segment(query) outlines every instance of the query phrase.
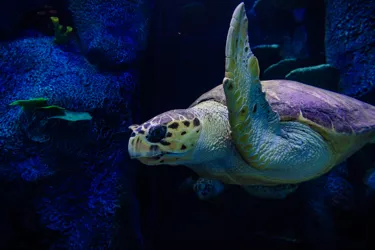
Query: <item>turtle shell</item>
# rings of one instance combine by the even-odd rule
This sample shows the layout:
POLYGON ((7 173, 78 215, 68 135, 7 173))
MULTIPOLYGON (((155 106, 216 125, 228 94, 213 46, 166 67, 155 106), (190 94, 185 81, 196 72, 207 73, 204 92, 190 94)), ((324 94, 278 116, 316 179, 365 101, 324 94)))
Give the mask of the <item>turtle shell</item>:
POLYGON ((218 102, 224 105, 226 105, 226 100, 224 92, 223 85, 221 84, 203 94, 189 106, 189 108, 193 107, 200 103, 211 100, 218 102))
MULTIPOLYGON (((263 90, 266 94, 266 98, 273 111, 277 113, 282 121, 297 121, 308 124, 311 127, 321 133, 322 129, 331 134, 346 134, 348 135, 359 134, 375 130, 375 107, 371 105, 347 96, 294 81, 284 80, 270 80, 261 82, 263 90)), ((216 87, 200 96, 190 107, 194 106, 204 101, 213 100, 226 105, 224 90, 222 84, 216 87)))

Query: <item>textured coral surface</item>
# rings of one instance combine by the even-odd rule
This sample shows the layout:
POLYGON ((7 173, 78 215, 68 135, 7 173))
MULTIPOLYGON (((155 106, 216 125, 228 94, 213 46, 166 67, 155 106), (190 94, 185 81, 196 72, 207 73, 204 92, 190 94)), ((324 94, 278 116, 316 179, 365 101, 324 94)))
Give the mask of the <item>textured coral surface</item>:
POLYGON ((342 0, 328 0, 326 6, 326 13, 325 46, 327 62, 340 70, 340 91, 345 94, 353 96, 359 97, 371 91, 375 82, 375 69, 374 71, 375 59, 374 55, 375 53, 375 23, 371 17, 375 16, 375 5, 373 1, 365 0, 356 0, 352 1, 342 0))
POLYGON ((146 42, 147 20, 147 10, 149 1, 145 0, 133 0, 129 1, 113 0, 104 1, 98 0, 69 0, 69 8, 72 13, 75 26, 85 52, 94 63, 104 66, 105 64, 116 65, 128 64, 136 60, 137 52, 145 48, 146 42))
MULTIPOLYGON (((128 66, 137 58, 138 52, 144 49, 147 33, 145 27, 147 20, 139 4, 133 1, 107 2, 104 7, 114 10, 99 13, 95 2, 81 1, 70 1, 66 7, 71 7, 74 21, 73 28, 76 32, 60 45, 55 42, 54 37, 30 30, 8 40, 0 41, 0 177, 4 202, 9 204, 9 212, 15 216, 6 219, 2 217, 1 229, 8 230, 8 239, 0 244, 4 248, 28 246, 43 249, 139 249, 142 245, 138 219, 137 202, 134 192, 134 167, 127 157, 126 144, 127 136, 126 129, 133 121, 132 107, 138 102, 133 98, 138 80, 137 67, 128 66), (16 100, 31 100, 36 98, 45 98, 49 107, 60 107, 70 112, 88 112, 90 119, 73 122, 60 119, 51 119, 53 110, 8 105, 16 100), (106 58, 106 70, 97 68, 97 56, 106 58), (124 62, 128 64, 127 69, 110 67, 124 62), (23 234, 16 234, 18 226, 23 228, 23 234), (87 52, 98 49, 102 52, 91 54, 87 52), (23 212, 22 206, 28 206, 27 212, 23 212), (35 234, 33 240, 27 235, 35 234), (19 221, 14 218, 18 213, 19 221)), ((26 6, 27 12, 39 6, 26 6)))

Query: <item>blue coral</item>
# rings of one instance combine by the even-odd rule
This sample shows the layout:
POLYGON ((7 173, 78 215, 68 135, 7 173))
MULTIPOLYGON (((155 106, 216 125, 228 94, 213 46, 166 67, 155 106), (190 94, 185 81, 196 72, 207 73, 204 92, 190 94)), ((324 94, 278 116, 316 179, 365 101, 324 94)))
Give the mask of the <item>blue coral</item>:
POLYGON ((322 206, 330 209, 334 208, 338 208, 346 210, 351 210, 354 206, 354 189, 347 179, 347 165, 344 163, 335 167, 332 171, 325 175, 319 178, 306 183, 302 184, 302 189, 304 193, 309 200, 308 202, 313 206, 322 206))
POLYGON ((121 179, 116 171, 109 172, 107 169, 97 169, 97 177, 91 180, 84 173, 84 169, 81 168, 72 176, 45 187, 43 195, 36 203, 43 223, 50 229, 61 233, 62 237, 58 241, 53 243, 54 247, 58 249, 106 249, 110 243, 111 236, 116 228, 115 219, 115 215, 119 208, 120 198, 119 180, 121 179))
POLYGON ((347 220, 338 220, 336 215, 342 213, 353 213, 355 208, 355 191, 352 185, 347 179, 347 166, 345 163, 336 167, 328 173, 316 179, 302 184, 299 191, 306 205, 305 215, 306 225, 306 240, 317 248, 323 248, 328 244, 333 246, 338 242, 338 238, 340 234, 337 229, 341 227, 345 229, 347 220))
POLYGON ((374 15, 375 11, 375 6, 372 1, 358 0, 346 1, 348 0, 329 0, 326 4, 327 16, 326 14, 325 45, 327 62, 340 70, 340 89, 342 93, 356 97, 360 97, 374 90, 375 80, 375 72, 373 69, 375 63, 375 59, 372 55, 375 53, 374 40, 375 35, 374 22, 369 21, 369 17, 374 15))
POLYGON ((96 175, 92 181, 90 186, 88 198, 88 207, 94 212, 92 213, 101 216, 105 216, 103 217, 114 215, 116 211, 120 207, 119 200, 119 194, 115 191, 121 190, 121 188, 117 172, 110 172, 106 168, 104 171, 96 175))
MULTIPOLYGON (((91 63, 102 65, 127 65, 135 60, 139 51, 145 48, 147 39, 147 14, 148 3, 141 1, 105 1, 69 0, 68 4, 73 13, 74 29, 79 38, 79 45, 74 38, 65 46, 56 45, 51 37, 33 32, 23 32, 27 36, 12 40, 0 42, 0 120, 0 179, 13 183, 14 189, 21 189, 26 184, 35 186, 34 195, 20 198, 27 200, 34 199, 35 208, 39 215, 41 224, 47 229, 60 235, 57 239, 44 239, 51 249, 107 249, 116 247, 138 249, 141 241, 136 209, 137 205, 132 193, 133 167, 129 161, 124 160, 124 147, 118 138, 132 122, 132 115, 130 110, 136 83, 136 70, 117 69, 107 73, 91 63), (61 106, 68 110, 89 112, 94 118, 90 121, 72 123, 56 120, 48 120, 43 112, 26 113, 19 107, 9 107, 10 103, 16 100, 35 98, 48 98, 48 104, 61 106), (116 219, 122 205, 130 214, 123 219, 127 234, 121 237, 122 243, 113 239, 122 226, 116 219)), ((0 29, 7 23, 10 27, 19 20, 2 15, 7 20, 0 25, 0 29)), ((37 7, 34 2, 22 6, 24 11, 37 7)), ((49 3, 37 1, 40 5, 49 3)))
MULTIPOLYGON (((132 73, 126 72, 116 74, 104 73, 100 72, 79 54, 65 51, 59 47, 54 45, 52 37, 39 37, 35 38, 25 38, 14 41, 10 43, 0 43, 0 54, 5 59, 0 61, 0 66, 2 69, 2 73, 0 77, 0 85, 6 90, 0 93, 0 106, 2 110, 0 118, 1 129, 0 132, 0 138, 19 137, 21 130, 20 121, 24 113, 19 108, 9 107, 9 104, 15 100, 43 97, 48 98, 50 103, 75 111, 86 111, 91 112, 97 109, 103 109, 109 113, 118 111, 122 106, 126 106, 131 100, 135 84, 132 73)), ((5 148, 11 146, 4 144, 5 148)))
POLYGON ((146 18, 149 6, 148 0, 110 0, 106 1, 96 0, 69 0, 69 8, 72 12, 76 31, 80 39, 85 52, 90 60, 96 64, 103 66, 112 66, 132 63, 136 58, 139 51, 145 48, 147 41, 148 22, 146 18))
POLYGON ((54 172, 46 163, 42 162, 39 156, 33 156, 29 158, 28 159, 18 163, 16 163, 11 167, 16 169, 23 180, 28 181, 36 181, 53 175, 55 173, 54 172))
MULTIPOLYGON (((118 72, 114 73, 102 72, 88 62, 78 51, 55 45, 52 38, 40 35, 36 37, 27 37, 0 44, 1 66, 0 85, 5 90, 0 93, 0 158, 4 159, 0 167, 0 177, 9 181, 20 180, 37 184, 39 189, 35 204, 43 225, 50 230, 58 232, 61 236, 58 240, 50 243, 54 249, 107 249, 112 241, 114 231, 119 227, 115 222, 115 217, 120 208, 120 199, 125 191, 131 193, 131 185, 123 186, 122 174, 118 167, 120 163, 131 169, 130 163, 118 160, 119 146, 114 140, 117 133, 122 133, 131 122, 131 113, 129 109, 136 82, 133 72, 118 72), (69 123, 65 121, 48 120, 38 111, 30 116, 19 107, 10 107, 9 104, 15 100, 47 97, 50 104, 57 105, 73 111, 85 111, 93 114, 93 119, 87 122, 69 123)), ((129 208, 136 205, 134 200, 125 204, 129 208)))

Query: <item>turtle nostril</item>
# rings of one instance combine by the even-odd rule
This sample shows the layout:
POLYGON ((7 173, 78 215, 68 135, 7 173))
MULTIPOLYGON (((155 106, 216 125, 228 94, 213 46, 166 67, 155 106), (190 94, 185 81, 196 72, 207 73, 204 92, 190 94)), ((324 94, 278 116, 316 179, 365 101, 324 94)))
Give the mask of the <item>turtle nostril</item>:
POLYGON ((159 126, 151 127, 146 138, 149 142, 156 143, 161 141, 166 135, 167 129, 165 126, 157 125, 159 126))

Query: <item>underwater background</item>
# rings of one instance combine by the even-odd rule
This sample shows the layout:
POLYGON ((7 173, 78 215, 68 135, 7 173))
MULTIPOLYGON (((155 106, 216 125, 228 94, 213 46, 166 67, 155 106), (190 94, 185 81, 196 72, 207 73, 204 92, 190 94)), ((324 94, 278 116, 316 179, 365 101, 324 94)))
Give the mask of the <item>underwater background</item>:
MULTIPOLYGON (((374 249, 375 212, 375 175, 372 171, 375 161, 374 146, 369 145, 324 176, 302 184, 296 193, 283 200, 264 200, 251 197, 235 185, 215 202, 199 201, 193 192, 182 192, 179 188, 185 179, 196 174, 182 166, 169 166, 148 167, 129 159, 127 148, 129 134, 128 125, 139 123, 167 110, 187 107, 199 96, 222 82, 224 74, 224 50, 229 23, 234 9, 242 1, 236 0, 171 1, 167 0, 14 0, 0 3, 0 195, 0 249, 249 249, 374 249)), ((249 38, 252 49, 259 60, 262 79, 289 79, 345 94, 375 105, 375 0, 245 0, 249 24, 249 38)))

